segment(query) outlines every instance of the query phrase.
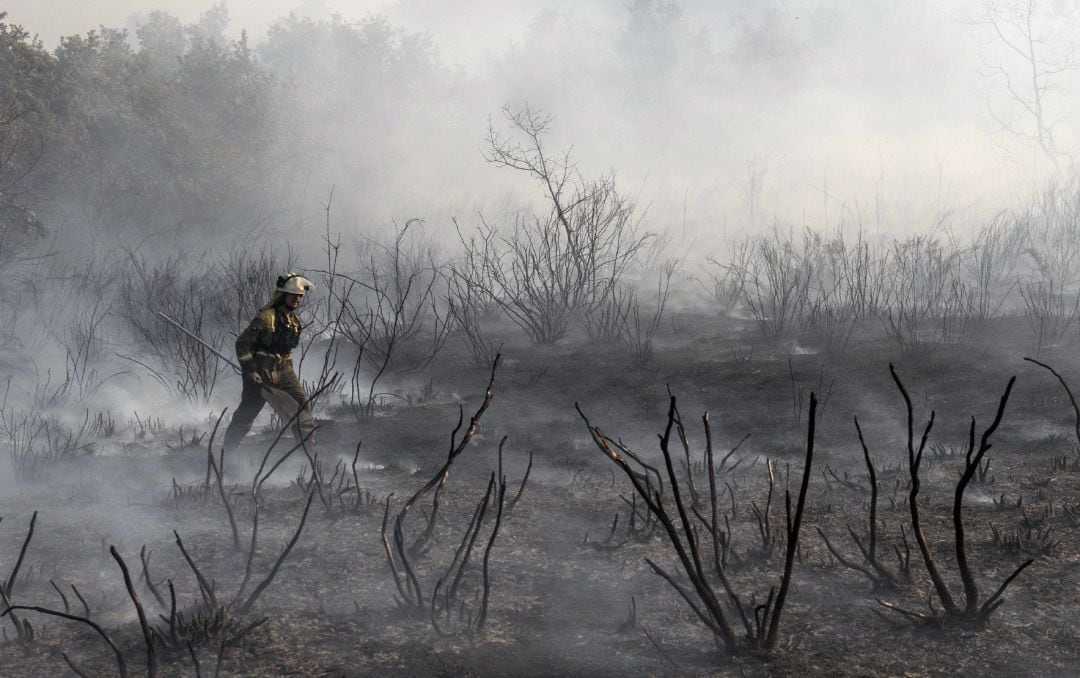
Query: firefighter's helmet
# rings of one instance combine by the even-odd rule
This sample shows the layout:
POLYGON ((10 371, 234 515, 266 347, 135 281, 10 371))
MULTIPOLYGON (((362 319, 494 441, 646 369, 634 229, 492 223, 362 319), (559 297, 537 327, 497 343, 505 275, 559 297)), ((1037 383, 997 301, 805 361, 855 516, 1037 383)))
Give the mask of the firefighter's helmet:
POLYGON ((311 281, 300 275, 290 272, 283 276, 278 276, 276 291, 289 294, 304 295, 305 293, 314 289, 314 285, 311 281))

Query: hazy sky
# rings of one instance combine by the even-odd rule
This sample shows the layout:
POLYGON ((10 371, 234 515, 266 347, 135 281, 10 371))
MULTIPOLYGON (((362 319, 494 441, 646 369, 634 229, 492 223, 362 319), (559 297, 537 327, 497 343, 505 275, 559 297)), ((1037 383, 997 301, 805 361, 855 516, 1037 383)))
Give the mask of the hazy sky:
MULTIPOLYGON (((32 33, 37 33, 46 44, 53 47, 61 36, 84 32, 100 25, 123 28, 132 14, 161 10, 174 15, 186 23, 193 21, 214 3, 208 1, 174 0, 153 0, 149 2, 139 2, 135 0, 14 0, 6 3, 9 21, 22 25, 32 33)), ((235 31, 245 28, 254 36, 261 36, 270 22, 292 10, 304 6, 314 11, 324 8, 347 17, 357 17, 390 4, 379 0, 263 0, 255 2, 248 0, 241 2, 227 2, 235 31)))
MULTIPOLYGON (((447 186, 464 186, 463 176, 482 176, 480 187, 488 186, 480 151, 485 121, 502 103, 528 101, 557 116, 556 143, 575 145, 576 157, 591 173, 615 167, 628 185, 643 185, 674 200, 698 200, 702 210, 718 211, 708 202, 723 194, 737 202, 745 191, 748 172, 767 175, 769 204, 788 203, 797 216, 825 202, 821 195, 847 191, 835 201, 863 209, 889 189, 917 201, 968 203, 1030 188, 1026 157, 999 148, 987 103, 989 80, 970 21, 985 4, 977 0, 680 0, 687 30, 703 30, 710 51, 718 55, 729 80, 704 88, 697 83, 670 83, 660 68, 663 95, 645 102, 631 92, 613 98, 601 80, 588 81, 596 53, 610 53, 627 21, 628 0, 229 0, 231 34, 246 30, 257 45, 269 25, 293 10, 318 19, 337 14, 351 22, 380 11, 397 27, 431 33, 444 65, 461 66, 484 87, 469 98, 474 126, 465 145, 467 152, 446 154, 473 166, 442 163, 447 186), (544 23, 545 8, 572 14, 573 21, 544 23)), ((212 6, 214 0, 15 0, 7 4, 8 21, 22 25, 52 48, 61 36, 86 32, 100 25, 133 28, 132 16, 162 9, 189 24, 212 6)), ((1068 115, 1074 107, 1071 92, 1053 91, 1058 110, 1068 115)), ((1062 128, 1062 138, 1080 148, 1080 132, 1062 128)), ((639 65, 647 80, 651 66, 644 55, 639 65)), ((431 180, 432 191, 445 192, 445 186, 431 180)))
MULTIPOLYGON (((237 36, 244 29, 255 43, 261 40, 270 24, 291 12, 319 18, 337 14, 348 20, 358 20, 374 12, 386 14, 397 24, 413 30, 432 32, 450 62, 468 65, 483 63, 493 48, 501 48, 509 39, 525 30, 528 18, 543 6, 559 6, 559 3, 540 3, 529 0, 514 0, 492 4, 457 0, 232 0, 227 2, 231 20, 230 31, 237 36)), ((21 25, 33 34, 37 34, 49 48, 54 47, 62 36, 83 33, 103 25, 110 27, 128 27, 132 16, 153 11, 165 11, 190 24, 215 3, 211 0, 153 0, 142 2, 135 0, 12 0, 5 4, 9 22, 21 25)), ((600 0, 592 5, 621 9, 623 0, 600 0)), ((577 3, 565 3, 566 7, 576 7, 577 3)))

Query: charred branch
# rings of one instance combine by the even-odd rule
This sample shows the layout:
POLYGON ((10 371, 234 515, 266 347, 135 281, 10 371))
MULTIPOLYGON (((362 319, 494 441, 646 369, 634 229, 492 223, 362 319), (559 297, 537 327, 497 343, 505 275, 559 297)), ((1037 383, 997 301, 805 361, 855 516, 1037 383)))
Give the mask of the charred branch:
POLYGON ((409 560, 427 551, 435 528, 440 505, 440 495, 448 479, 452 464, 468 446, 478 429, 480 420, 492 402, 495 377, 499 359, 498 354, 493 362, 483 402, 471 418, 459 441, 457 436, 464 423, 463 411, 459 411, 459 420, 451 434, 450 449, 446 461, 436 474, 408 499, 398 513, 394 521, 392 541, 387 532, 392 494, 387 497, 382 528, 382 538, 388 562, 403 604, 415 608, 424 609, 426 601, 419 580, 409 560), (411 546, 406 545, 404 522, 409 510, 424 496, 434 489, 431 512, 427 515, 425 528, 416 538, 411 546))
POLYGON ((101 637, 114 653, 121 678, 127 678, 128 674, 126 661, 121 651, 101 626, 89 618, 38 606, 31 606, 15 605, 7 608, 0 616, 5 616, 10 614, 15 610, 31 611, 74 621, 84 624, 92 628, 101 637))
MULTIPOLYGON (((27 532, 14 565, 6 580, 0 587, 0 598, 8 611, 16 608, 12 603, 12 594, 27 551, 34 534, 38 512, 34 511, 27 532)), ((19 641, 28 642, 33 639, 33 630, 30 624, 12 612, 10 617, 16 632, 16 637, 19 641)))
POLYGON ((852 541, 856 546, 866 566, 861 565, 844 556, 833 546, 820 526, 817 530, 830 553, 844 566, 861 573, 869 579, 875 589, 894 588, 911 579, 908 564, 910 552, 905 533, 901 533, 905 552, 901 552, 898 545, 893 545, 898 561, 897 571, 892 570, 878 559, 878 505, 879 491, 877 473, 857 417, 853 417, 867 471, 870 490, 869 516, 867 524, 867 533, 861 537, 849 522, 847 529, 852 541))
MULTIPOLYGON (((673 432, 678 430, 680 420, 674 396, 670 400, 666 430, 660 437, 660 447, 664 457, 667 481, 671 489, 671 498, 667 502, 661 493, 662 479, 654 489, 647 470, 640 471, 631 466, 631 461, 644 466, 635 455, 625 454, 627 447, 616 442, 590 423, 580 406, 576 407, 597 447, 622 470, 651 513, 662 526, 688 584, 650 559, 645 558, 651 569, 674 589, 704 625, 711 630, 718 645, 729 653, 747 650, 767 652, 775 648, 784 606, 790 586, 804 512, 812 465, 817 405, 816 395, 811 394, 807 450, 801 486, 793 514, 790 492, 786 493, 786 535, 787 547, 784 570, 779 586, 771 589, 764 605, 745 606, 727 577, 721 553, 726 547, 718 527, 719 514, 715 475, 715 462, 711 449, 708 416, 702 418, 706 429, 706 460, 710 476, 710 520, 698 511, 694 511, 696 518, 710 529, 714 564, 723 593, 718 593, 703 567, 698 531, 692 526, 673 463, 670 445, 673 432), (731 625, 730 614, 737 614, 746 632, 741 640, 731 625), (674 516, 668 509, 668 503, 673 504, 674 516), (722 596, 729 600, 726 606, 721 600, 722 596)), ((774 470, 770 463, 769 470, 772 479, 774 470)))
POLYGON ((1028 357, 1023 357, 1024 360, 1030 362, 1043 368, 1050 372, 1053 376, 1057 378, 1068 398, 1075 414, 1075 435, 1078 444, 1080 444, 1080 408, 1070 388, 1062 375, 1049 365, 1038 360, 1028 357))
POLYGON ((154 678, 157 674, 157 658, 155 649, 154 636, 148 623, 145 611, 137 594, 127 565, 114 546, 110 546, 110 553, 119 566, 122 572, 126 589, 136 610, 147 653, 147 672, 148 678, 154 678))
POLYGON ((955 624, 980 628, 984 626, 993 612, 1003 603, 1002 596, 1010 583, 1025 569, 1033 563, 1033 559, 1026 560, 1009 575, 989 598, 982 600, 967 554, 963 518, 963 498, 966 489, 978 472, 986 454, 991 448, 990 439, 1000 425, 1015 379, 1011 377, 999 401, 993 421, 983 432, 976 443, 976 423, 973 417, 969 427, 968 442, 964 460, 964 469, 954 491, 952 513, 954 532, 956 565, 964 588, 964 606, 958 605, 937 568, 928 547, 926 538, 920 525, 917 498, 920 485, 919 466, 934 417, 932 412, 917 452, 914 447, 913 428, 913 412, 911 400, 894 368, 890 365, 892 377, 905 400, 908 424, 908 452, 911 487, 909 498, 912 525, 925 565, 934 585, 934 591, 944 607, 940 612, 934 608, 932 598, 928 600, 929 614, 919 613, 903 609, 891 604, 882 603, 885 607, 912 619, 939 624, 955 624))

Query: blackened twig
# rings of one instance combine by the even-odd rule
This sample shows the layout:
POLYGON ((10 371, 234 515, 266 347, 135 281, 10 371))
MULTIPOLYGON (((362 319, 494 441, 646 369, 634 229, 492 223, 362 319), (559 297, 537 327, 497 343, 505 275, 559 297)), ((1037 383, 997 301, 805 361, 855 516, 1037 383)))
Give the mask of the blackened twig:
POLYGON ((174 530, 175 541, 186 561, 196 576, 204 602, 208 609, 213 609, 217 608, 217 604, 216 595, 212 586, 206 579, 184 547, 182 540, 178 533, 174 530))
POLYGON ((166 606, 162 595, 152 580, 149 570, 149 560, 152 552, 148 554, 144 545, 140 551, 140 558, 142 565, 142 572, 144 580, 148 588, 161 608, 165 608, 166 606))
POLYGON ((110 546, 110 553, 119 565, 123 575, 125 586, 136 609, 147 652, 148 667, 147 672, 148 678, 154 678, 157 674, 157 661, 153 635, 147 621, 146 615, 140 600, 135 590, 129 570, 125 562, 118 552, 115 546, 110 546))
POLYGON ((36 510, 32 516, 27 534, 24 540, 17 560, 9 576, 3 587, 9 596, 13 594, 17 576, 25 557, 29 545, 34 533, 38 513, 36 510))
POLYGON ((25 610, 62 618, 86 624, 97 632, 113 651, 117 659, 118 669, 121 678, 128 678, 127 665, 122 653, 105 631, 96 623, 88 618, 37 606, 15 605, 0 613, 0 617, 7 615, 13 610, 25 610))
POLYGON ((309 493, 307 501, 297 529, 284 550, 279 556, 267 577, 257 586, 245 603, 241 606, 239 610, 241 614, 246 614, 251 608, 265 589, 267 588, 276 576, 282 564, 289 554, 297 542, 305 525, 309 510, 314 497, 314 493, 309 493))

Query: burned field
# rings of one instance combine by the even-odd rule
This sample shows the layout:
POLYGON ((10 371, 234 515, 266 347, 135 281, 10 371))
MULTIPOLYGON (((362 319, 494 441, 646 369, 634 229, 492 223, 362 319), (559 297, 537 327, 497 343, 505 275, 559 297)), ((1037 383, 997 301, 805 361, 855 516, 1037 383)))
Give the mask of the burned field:
POLYGON ((308 2, 276 20, 269 4, 236 2, 262 26, 230 26, 228 6, 217 1, 194 22, 142 6, 119 28, 100 27, 96 10, 49 12, 40 1, 0 16, 0 487, 0 675, 242 676, 763 675, 1077 675, 1080 551, 1080 136, 1074 3, 845 3, 713 3, 648 0, 575 6, 416 2, 344 3, 308 2), (94 16, 84 33, 43 41, 63 19, 94 16))
MULTIPOLYGON (((1075 572, 1080 541, 1080 458, 1073 405, 1059 380, 1001 337, 1023 336, 1021 317, 1002 317, 983 338, 895 357, 887 340, 856 334, 842 360, 758 340, 752 319, 680 311, 656 333, 656 354, 646 366, 583 340, 548 346, 508 341, 495 370, 434 360, 412 391, 360 421, 341 406, 332 421, 323 415, 319 444, 306 454, 295 439, 268 431, 251 435, 232 458, 209 444, 216 421, 183 431, 141 420, 84 436, 85 446, 40 463, 0 500, 4 589, 9 600, 2 659, 6 675, 63 675, 71 664, 86 675, 156 671, 159 675, 616 675, 936 673, 1069 674, 1077 667, 1075 572), (931 576, 912 522, 912 458, 918 460, 916 507, 934 572, 931 576), (956 506, 963 524, 963 551, 956 550, 956 506), (906 392, 911 408, 910 460, 906 392)), ((1044 361, 1067 381, 1078 369, 1062 345, 1044 361)))

